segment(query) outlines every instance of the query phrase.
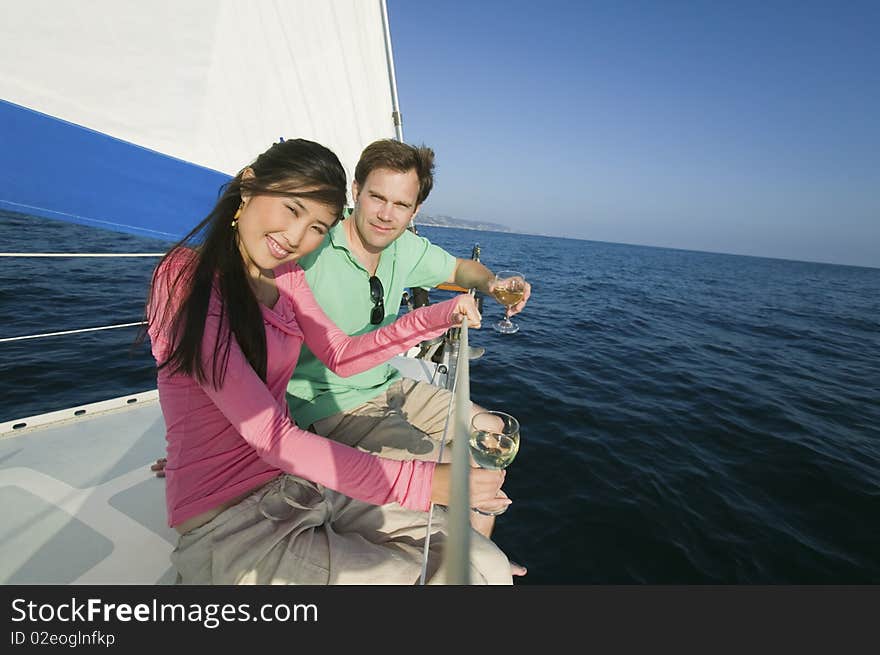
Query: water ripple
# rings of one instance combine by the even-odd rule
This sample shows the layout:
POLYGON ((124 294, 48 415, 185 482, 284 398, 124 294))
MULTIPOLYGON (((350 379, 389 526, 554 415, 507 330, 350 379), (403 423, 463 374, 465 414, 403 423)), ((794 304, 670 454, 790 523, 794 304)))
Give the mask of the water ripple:
MULTIPOLYGON (((473 400, 514 413, 524 426, 520 455, 508 471, 506 489, 515 502, 497 525, 495 537, 512 558, 530 566, 525 583, 880 583, 880 374, 880 270, 669 250, 498 233, 423 228, 429 239, 464 257, 477 240, 488 267, 522 269, 533 281, 534 295, 524 313, 514 319, 522 328, 516 335, 500 335, 488 328, 504 311, 490 300, 484 310, 484 329, 472 333, 472 342, 488 351, 471 366, 473 400)), ((156 383, 152 362, 144 348, 129 356, 133 330, 66 340, 47 340, 36 349, 20 342, 1 349, 0 420, 147 389, 156 383)), ((139 319, 151 262, 29 262, 0 261, 0 336, 139 319)), ((162 247, 148 240, 6 215, 0 216, 0 237, 7 243, 26 225, 35 248, 50 248, 54 239, 87 243, 90 250, 154 250, 162 247)))

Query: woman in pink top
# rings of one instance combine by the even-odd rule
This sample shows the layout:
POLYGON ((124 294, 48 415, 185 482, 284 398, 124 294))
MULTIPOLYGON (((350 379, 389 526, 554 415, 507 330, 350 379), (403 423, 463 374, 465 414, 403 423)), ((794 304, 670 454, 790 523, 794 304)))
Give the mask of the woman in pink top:
MULTIPOLYGON (((350 338, 329 321, 313 297, 296 260, 318 247, 329 229, 341 218, 346 186, 344 170, 332 151, 304 139, 274 144, 230 182, 210 215, 166 255, 154 273, 148 307, 149 333, 158 369, 158 389, 167 431, 166 499, 169 523, 182 534, 172 556, 182 584, 276 584, 415 583, 419 578, 429 505, 448 503, 449 464, 384 459, 300 429, 289 419, 285 393, 303 342, 338 375, 353 375, 377 365, 420 341, 439 335, 465 317, 478 326, 480 317, 472 298, 466 295, 406 314, 391 326, 350 338)), ((490 583, 511 583, 508 560, 490 540, 472 534, 472 580, 490 583)), ((500 489, 505 473, 474 468, 471 472, 471 505, 487 507, 508 502, 500 489)), ((443 516, 434 518, 428 569, 429 580, 442 581, 440 556, 445 530, 443 516)))

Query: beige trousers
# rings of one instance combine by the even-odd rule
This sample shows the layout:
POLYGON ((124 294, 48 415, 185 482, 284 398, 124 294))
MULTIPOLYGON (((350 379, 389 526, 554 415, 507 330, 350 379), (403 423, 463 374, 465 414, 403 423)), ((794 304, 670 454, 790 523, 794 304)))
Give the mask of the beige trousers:
MULTIPOLYGON (((402 378, 394 383, 382 394, 359 406, 315 422, 311 428, 316 433, 334 440, 390 459, 407 460, 412 459, 436 461, 445 428, 451 394, 448 390, 423 382, 402 378)), ((450 453, 444 448, 443 461, 450 461, 450 453)))
MULTIPOLYGON (((396 503, 377 507, 358 501, 295 476, 282 475, 257 490, 207 523, 181 536, 171 557, 182 584, 417 584, 420 578, 428 513, 406 510, 396 503)), ((509 561, 493 542, 471 531, 471 580, 473 584, 512 584, 509 561)), ((446 512, 434 507, 426 582, 436 584, 445 582, 442 554, 446 539, 446 512)))
MULTIPOLYGON (((429 513, 408 510, 395 503, 379 506, 363 503, 300 478, 288 475, 278 477, 202 526, 180 537, 172 558, 182 584, 418 584, 420 577, 429 513)), ((383 395, 353 410, 318 421, 312 429, 319 434, 387 458, 436 460, 445 425, 450 392, 425 383, 404 379, 393 384, 383 395)), ((473 584, 513 584, 508 559, 492 541, 471 530, 471 580, 473 584)), ((426 581, 432 584, 445 583, 442 557, 447 533, 445 509, 434 506, 426 581)), ((444 449, 444 461, 448 461, 449 449, 444 449)))

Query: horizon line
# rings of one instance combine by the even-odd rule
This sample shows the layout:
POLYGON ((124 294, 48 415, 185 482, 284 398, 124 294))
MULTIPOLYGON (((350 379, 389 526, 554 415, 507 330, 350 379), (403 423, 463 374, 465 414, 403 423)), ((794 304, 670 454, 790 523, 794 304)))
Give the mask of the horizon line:
POLYGON ((547 238, 554 238, 583 241, 606 244, 648 248, 705 254, 722 255, 736 257, 744 257, 801 263, 860 268, 864 268, 872 270, 880 270, 880 264, 875 265, 843 263, 827 261, 799 259, 786 257, 750 254, 679 247, 640 243, 606 241, 582 237, 534 233, 522 231, 511 228, 507 231, 496 230, 473 227, 465 227, 450 225, 423 224, 424 227, 434 227, 444 229, 457 229, 492 232, 500 234, 517 234, 525 236, 535 236, 547 238))

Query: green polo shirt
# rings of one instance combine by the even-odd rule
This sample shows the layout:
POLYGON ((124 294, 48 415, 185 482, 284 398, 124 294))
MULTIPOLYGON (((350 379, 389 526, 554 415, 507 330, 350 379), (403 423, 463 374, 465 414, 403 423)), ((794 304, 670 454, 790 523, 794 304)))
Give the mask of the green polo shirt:
MULTIPOLYGON (((373 307, 368 280, 370 275, 350 250, 342 221, 329 232, 320 248, 299 260, 316 299, 331 320, 349 335, 359 335, 393 322, 398 315, 403 289, 409 287, 432 287, 449 279, 455 269, 456 257, 407 230, 382 252, 376 274, 382 282, 384 293, 385 317, 380 326, 370 324, 369 319, 373 307)), ((287 398, 293 419, 301 427, 306 428, 316 421, 342 411, 354 408, 382 393, 399 375, 395 368, 386 363, 357 375, 345 378, 334 375, 304 344, 294 374, 287 388, 287 398)))

